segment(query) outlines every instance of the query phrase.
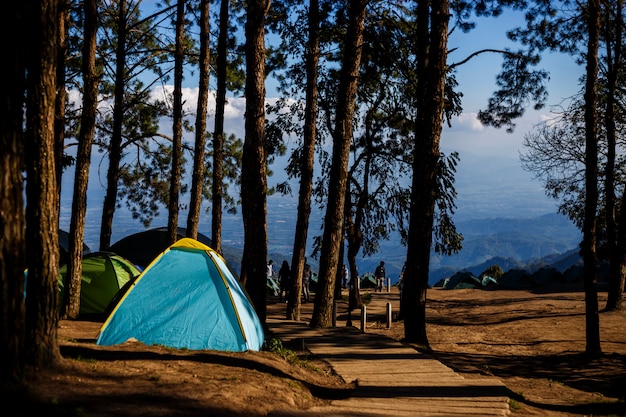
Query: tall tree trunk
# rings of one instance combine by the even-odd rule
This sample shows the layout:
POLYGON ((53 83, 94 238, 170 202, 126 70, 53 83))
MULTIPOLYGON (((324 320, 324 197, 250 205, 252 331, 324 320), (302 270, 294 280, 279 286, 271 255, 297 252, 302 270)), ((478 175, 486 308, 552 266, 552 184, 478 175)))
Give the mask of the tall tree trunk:
POLYGON ((313 314, 310 327, 331 327, 333 322, 333 299, 335 280, 338 272, 339 258, 339 246, 343 243, 344 207, 346 196, 350 146, 352 139, 352 129, 360 64, 362 52, 364 25, 368 0, 349 0, 349 22, 344 45, 340 83, 338 91, 338 99, 333 136, 333 151, 328 190, 329 189, 327 209, 324 221, 324 227, 318 284, 313 314))
POLYGON ((75 319, 79 317, 80 305, 83 247, 87 201, 87 192, 89 177, 91 152, 95 131, 98 91, 98 75, 96 71, 97 0, 84 0, 83 4, 84 12, 84 41, 82 51, 82 73, 84 82, 83 105, 78 142, 70 226, 69 257, 67 272, 67 283, 64 287, 64 299, 62 303, 62 316, 75 319))
MULTIPOLYGON (((623 66, 621 55, 623 15, 622 14, 623 0, 617 0, 615 7, 615 19, 611 19, 611 12, 606 13, 606 18, 607 23, 606 34, 608 70, 607 79, 607 106, 605 116, 605 124, 607 139, 607 164, 605 181, 607 237, 608 250, 609 254, 610 282, 606 306, 606 310, 620 310, 623 299, 624 283, 626 278, 622 271, 621 259, 622 254, 626 249, 618 244, 618 225, 622 224, 621 229, 626 227, 623 223, 616 223, 615 190, 615 178, 616 136, 615 108, 617 80, 623 66)), ((621 210, 625 210, 622 205, 621 210)))
POLYGON ((177 235, 179 211, 179 196, 181 176, 182 152, 182 87, 184 56, 183 44, 184 40, 184 26, 185 0, 178 0, 177 5, 176 28, 175 55, 174 80, 173 103, 173 126, 172 161, 170 177, 170 187, 168 207, 168 238, 169 244, 175 243, 177 239, 177 235))
POLYGON ((0 92, 0 109, 2 116, 0 120, 0 170, 3 174, 0 181, 0 212, 2 216, 0 227, 0 384, 4 387, 14 386, 24 379, 24 285, 23 272, 26 267, 24 230, 25 226, 22 173, 24 156, 22 126, 25 83, 25 70, 24 53, 27 49, 25 44, 32 34, 27 32, 28 24, 24 18, 24 2, 10 2, 5 5, 2 15, 0 29, 4 39, 16 38, 11 42, 7 42, 4 48, 5 70, 8 82, 0 92))
POLYGON ((300 320, 300 307, 307 238, 311 209, 311 201, 313 181, 315 146, 317 130, 318 80, 320 31, 319 0, 309 0, 308 27, 309 33, 308 46, 306 54, 306 93, 305 114, 303 134, 303 150, 300 162, 300 178, 297 216, 291 267, 292 278, 286 314, 287 319, 300 320))
POLYGON ((222 254, 222 212, 223 190, 223 159, 224 137, 224 124, 226 97, 227 55, 227 48, 229 21, 229 0, 221 0, 220 5, 220 18, 217 52, 217 82, 215 122, 213 138, 213 167, 212 198, 212 241, 213 249, 222 254))
POLYGON ((25 341, 24 352, 27 364, 37 367, 48 367, 60 361, 60 352, 57 341, 58 315, 58 216, 59 198, 56 181, 56 166, 54 156, 55 141, 54 134, 56 92, 57 31, 58 27, 57 0, 42 0, 30 10, 32 18, 27 26, 30 30, 31 43, 28 65, 26 134, 25 138, 27 183, 26 188, 26 248, 28 273, 25 318, 25 341))
POLYGON ((618 223, 622 226, 617 229, 617 243, 618 253, 615 261, 619 267, 619 271, 620 281, 611 284, 617 287, 610 290, 615 295, 615 301, 616 309, 622 309, 623 296, 625 288, 626 266, 626 227, 623 226, 626 225, 626 192, 623 192, 621 199, 621 207, 619 211, 618 223))
POLYGON ((119 168, 121 160, 122 134, 125 106, 124 88, 125 90, 126 58, 127 22, 126 13, 126 0, 119 0, 118 8, 117 37, 115 88, 114 106, 113 113, 113 124, 109 147, 109 164, 107 170, 107 187, 103 206, 99 250, 104 251, 109 249, 111 242, 113 219, 115 211, 119 184, 119 168))
POLYGON ((587 5, 588 41, 585 95, 585 141, 586 145, 585 156, 585 210, 584 214, 582 252, 583 261, 586 313, 586 354, 590 357, 598 357, 601 353, 599 327, 599 320, 597 290, 597 257, 596 253, 597 235, 597 222, 596 218, 597 210, 598 188, 597 184, 598 170, 597 116, 597 90, 600 13, 599 0, 588 0, 587 5))
MULTIPOLYGON (((356 259, 363 243, 363 223, 365 210, 367 209, 368 200, 370 193, 369 185, 373 154, 373 147, 372 136, 366 132, 365 136, 366 148, 364 152, 363 164, 364 163, 361 188, 355 192, 356 200, 353 204, 351 200, 350 183, 350 178, 348 181, 347 193, 345 207, 345 214, 346 236, 348 243, 348 260, 350 267, 351 273, 358 280, 358 271, 356 263, 356 259)), ((352 285, 349 294, 349 301, 348 310, 362 307, 359 285, 352 285)), ((370 118, 371 115, 369 111, 366 119, 370 118)), ((369 124, 366 120, 366 125, 369 124)))
POLYGON ((205 166, 204 159, 205 155, 206 133, 206 120, 210 71, 209 28, 209 0, 201 0, 200 4, 201 14, 199 22, 200 30, 200 56, 199 65, 200 69, 199 82, 199 90, 196 115, 194 160, 192 176, 192 182, 190 202, 187 224, 186 236, 197 239, 201 208, 205 166))
POLYGON ((351 325, 351 311, 357 309, 361 308, 363 304, 361 298, 360 291, 359 274, 356 259, 362 245, 363 239, 363 235, 360 228, 357 224, 360 220, 356 215, 353 223, 351 214, 352 204, 349 191, 348 189, 344 210, 345 214, 345 225, 347 241, 347 257, 350 274, 350 279, 348 299, 348 307, 349 321, 348 325, 351 325))
POLYGON ((57 69, 56 73, 57 81, 57 90, 55 118, 55 148, 56 172, 59 197, 61 194, 61 188, 63 169, 63 161, 65 130, 65 108, 66 100, 65 77, 65 59, 67 52, 67 40, 70 22, 70 9, 71 5, 69 0, 59 0, 58 7, 58 30, 57 69))
POLYGON ((402 302, 406 340, 428 347, 425 311, 433 227, 434 210, 437 188, 437 166, 440 155, 439 149, 443 119, 449 12, 449 0, 432 0, 430 10, 427 2, 418 2, 417 13, 416 55, 417 59, 417 117, 415 127, 415 145, 413 151, 413 172, 407 256, 402 302))
POLYGON ((242 160, 241 191, 242 210, 244 229, 244 246, 241 273, 241 279, 249 293, 256 311, 262 323, 266 322, 266 294, 267 230, 266 220, 267 216, 266 198, 267 186, 267 173, 265 149, 265 44, 264 35, 266 14, 269 8, 270 0, 251 0, 246 3, 247 16, 245 25, 246 43, 246 75, 245 94, 246 98, 245 131, 242 160))

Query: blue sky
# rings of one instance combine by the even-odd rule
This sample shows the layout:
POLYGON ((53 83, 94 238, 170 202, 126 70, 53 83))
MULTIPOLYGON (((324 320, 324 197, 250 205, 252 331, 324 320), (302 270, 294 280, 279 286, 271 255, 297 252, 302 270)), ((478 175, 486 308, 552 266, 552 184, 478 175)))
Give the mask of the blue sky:
MULTIPOLYGON (((451 128, 444 126, 441 145, 442 151, 448 153, 453 150, 459 152, 461 159, 457 174, 458 208, 456 214, 469 217, 487 217, 503 213, 508 216, 518 208, 520 217, 527 217, 537 214, 556 211, 555 202, 545 197, 541 183, 533 178, 533 174, 522 170, 518 156, 525 151, 522 144, 524 136, 538 124, 555 116, 550 112, 579 91, 578 80, 584 69, 574 63, 573 57, 559 54, 545 53, 539 66, 551 73, 548 85, 549 97, 545 108, 539 111, 528 108, 524 116, 516 122, 516 130, 509 134, 505 130, 483 126, 476 118, 478 111, 486 107, 490 95, 496 87, 495 80, 501 64, 501 58, 496 54, 484 54, 457 68, 458 89, 463 92, 463 114, 453 120, 451 128)), ((449 41, 450 48, 458 48, 450 56, 449 62, 458 62, 477 49, 501 49, 506 46, 516 50, 516 46, 506 39, 506 31, 525 23, 522 13, 508 11, 498 18, 479 19, 474 30, 466 34, 458 31, 452 35, 449 41)))
MULTIPOLYGON (((525 116, 517 122, 515 133, 509 134, 504 131, 482 126, 476 118, 477 111, 486 106, 489 95, 495 87, 495 78, 502 60, 496 55, 482 55, 459 68, 457 75, 460 89, 463 93, 463 114, 453 120, 453 127, 444 129, 441 144, 443 152, 459 151, 461 158, 456 177, 458 219, 499 217, 530 217, 556 211, 555 202, 546 198, 541 185, 531 174, 522 170, 519 163, 519 153, 523 151, 522 142, 524 135, 536 124, 550 117, 550 105, 557 105, 579 90, 578 79, 583 69, 575 64, 572 58, 563 55, 547 54, 541 66, 550 72, 548 107, 541 111, 528 110, 525 116)), ((499 49, 506 45, 505 31, 522 22, 520 13, 506 13, 497 19, 479 19, 477 28, 468 34, 455 33, 450 40, 450 48, 457 48, 450 58, 451 63, 457 61, 479 48, 490 48, 499 49)), ((98 181, 97 171, 100 160, 93 160, 90 184, 90 197, 87 229, 91 231, 87 244, 94 245, 99 227, 104 178, 103 171, 98 181)), ((226 130, 243 138, 245 101, 240 98, 231 98, 226 109, 226 130)), ((197 95, 197 87, 193 77, 188 74, 186 79, 185 100, 191 111, 195 106, 197 95)), ((126 225, 114 231, 113 242, 131 232, 141 230, 142 226, 137 222, 134 226, 126 225)), ((69 220, 71 201, 65 198, 63 203, 64 219, 69 220)), ((66 193, 71 192, 71 175, 66 175, 63 188, 66 193)), ((276 98, 272 84, 267 82, 268 100, 276 98)), ((164 226, 168 217, 161 216, 152 226, 164 226)), ((163 130, 171 129, 171 121, 164 120, 163 130)), ((206 128, 210 131, 213 127, 213 119, 211 115, 206 128)), ((275 184, 279 179, 269 178, 270 185, 275 184)), ((186 135, 185 140, 191 142, 194 135, 186 135)), ((278 176, 279 167, 272 167, 278 176)), ((62 222, 61 227, 68 229, 68 225, 62 222)), ((215 102, 210 101, 211 111, 215 102)))

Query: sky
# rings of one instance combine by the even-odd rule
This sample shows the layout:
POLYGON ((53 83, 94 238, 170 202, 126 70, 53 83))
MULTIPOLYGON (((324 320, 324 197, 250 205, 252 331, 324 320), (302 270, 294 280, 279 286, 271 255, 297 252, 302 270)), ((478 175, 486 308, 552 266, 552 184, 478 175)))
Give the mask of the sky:
MULTIPOLYGON (((519 160, 519 154, 524 151, 522 144, 524 135, 537 124, 551 117, 550 108, 559 104, 579 90, 578 79, 584 69, 575 64, 571 57, 555 54, 546 54, 540 66, 550 72, 548 107, 540 111, 528 110, 522 119, 518 120, 515 132, 510 134, 503 129, 482 126, 476 117, 478 111, 486 106, 489 95, 495 88, 495 78, 502 60, 494 54, 482 55, 459 68, 456 74, 460 89, 463 93, 463 113, 452 120, 452 127, 443 127, 441 148, 444 153, 459 152, 461 160, 456 175, 457 204, 456 219, 461 220, 497 217, 532 217, 557 211, 555 202, 545 197, 541 183, 533 178, 533 174, 522 170, 519 160)), ((476 28, 468 34, 457 32, 452 35, 449 45, 456 50, 450 57, 450 62, 459 61, 478 49, 489 48, 498 49, 511 44, 506 40, 505 31, 523 23, 522 14, 509 12, 496 19, 479 19, 476 28)), ((99 161, 94 160, 92 164, 92 176, 90 180, 90 206, 94 212, 88 220, 92 224, 87 226, 97 237, 100 215, 97 211, 101 205, 104 183, 104 170, 98 176, 99 161)), ((226 108, 226 131, 237 134, 240 138, 244 137, 244 99, 231 97, 226 108)), ((184 101, 192 112, 198 94, 196 78, 188 74, 185 82, 184 101)), ((267 81, 267 101, 275 100, 277 96, 272 81, 267 81)), ((214 101, 210 100, 210 115, 206 129, 211 130, 213 126, 214 101)), ((276 177, 268 179, 270 186, 282 180, 279 167, 275 166, 276 177)), ((127 229, 116 230, 113 242, 127 234, 127 229)), ((71 202, 66 196, 64 217, 68 219, 71 202)), ((167 221, 167 216, 163 217, 152 226, 160 226, 167 221)), ((71 182, 65 182, 62 188, 67 192, 71 190, 71 182)), ((171 129, 171 121, 164 120, 163 129, 171 129)), ((189 142, 193 140, 193 135, 186 135, 185 140, 189 142)), ((294 210, 293 202, 286 202, 290 210, 294 210)), ((95 245, 94 239, 87 244, 95 245)), ((101 155, 94 152, 94 157, 101 155)))
MULTIPOLYGON (((457 202, 457 215, 467 218, 474 218, 496 216, 503 212, 506 217, 517 211, 521 217, 529 217, 537 214, 552 213, 556 211, 556 201, 546 198, 541 183, 532 173, 524 171, 521 167, 519 157, 525 150, 523 146, 524 136, 540 123, 553 118, 552 109, 557 109, 571 97, 579 91, 579 79, 584 69, 577 65, 571 57, 562 54, 545 53, 538 67, 547 70, 551 76, 548 85, 549 96, 544 110, 536 111, 529 107, 522 118, 516 121, 516 127, 513 133, 482 125, 477 118, 478 111, 486 107, 490 95, 496 88, 496 76, 501 66, 501 58, 495 54, 483 54, 458 67, 456 75, 462 95, 463 113, 452 121, 452 127, 445 126, 442 133, 441 148, 444 153, 459 151, 460 161, 456 177, 456 187, 459 194, 457 202)), ((518 46, 506 39, 506 31, 525 23, 521 13, 508 11, 496 19, 490 18, 478 19, 476 28, 469 33, 454 32, 449 40, 450 49, 456 48, 449 58, 449 63, 458 62, 474 51, 481 49, 501 49, 506 46, 516 50, 518 46)))

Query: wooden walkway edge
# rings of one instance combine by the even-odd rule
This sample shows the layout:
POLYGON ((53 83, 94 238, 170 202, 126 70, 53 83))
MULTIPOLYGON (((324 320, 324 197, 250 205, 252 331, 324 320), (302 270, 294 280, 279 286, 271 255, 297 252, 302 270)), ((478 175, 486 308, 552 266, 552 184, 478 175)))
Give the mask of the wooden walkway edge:
POLYGON ((356 382, 356 388, 348 398, 332 400, 330 405, 302 411, 286 410, 275 410, 268 415, 274 417, 322 417, 380 417, 384 416, 441 417, 469 417, 506 416, 510 414, 508 392, 504 384, 496 378, 490 377, 466 379, 435 359, 395 340, 378 334, 365 333, 354 327, 338 327, 330 329, 310 329, 306 322, 299 322, 267 316, 267 324, 273 335, 285 342, 295 342, 301 344, 313 354, 327 361, 346 382, 356 382))

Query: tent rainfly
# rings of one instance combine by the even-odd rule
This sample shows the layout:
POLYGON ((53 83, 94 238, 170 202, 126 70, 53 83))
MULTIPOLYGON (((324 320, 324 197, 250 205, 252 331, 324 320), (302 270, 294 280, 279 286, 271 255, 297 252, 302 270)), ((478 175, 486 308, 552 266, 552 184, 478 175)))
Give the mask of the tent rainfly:
MULTIPOLYGON (((146 268, 152 261, 169 247, 168 227, 160 227, 135 233, 125 237, 112 245, 109 250, 123 256, 142 268, 146 268)), ((207 246, 211 246, 211 242, 208 237, 198 232, 196 241, 197 240, 207 246)), ((186 235, 186 229, 180 227, 177 229, 176 240, 183 239, 186 235)))
POLYGON ((117 345, 133 339, 148 345, 161 345, 179 349, 233 351, 260 350, 264 341, 263 327, 245 291, 223 258, 211 248, 193 239, 183 238, 172 245, 156 258, 133 283, 101 328, 97 341, 97 345, 117 345))
MULTIPOLYGON (((117 299, 120 291, 140 274, 139 270, 128 260, 114 253, 108 252, 96 252, 84 254, 82 261, 80 307, 79 314, 81 318, 96 317, 103 320, 111 309, 110 304, 117 299)), ((67 264, 60 267, 58 279, 60 296, 63 299, 65 284, 67 279, 67 264)))

